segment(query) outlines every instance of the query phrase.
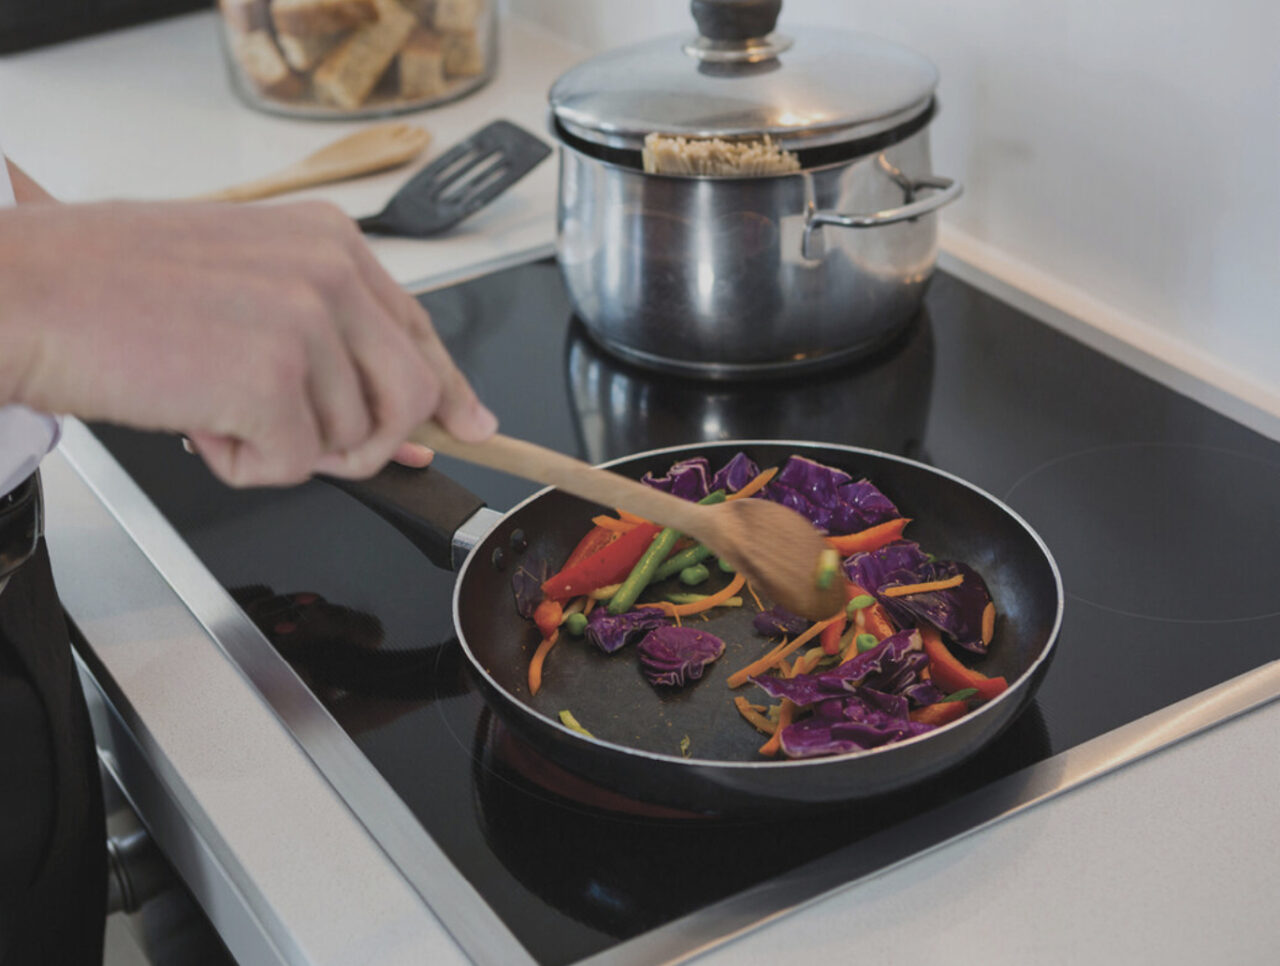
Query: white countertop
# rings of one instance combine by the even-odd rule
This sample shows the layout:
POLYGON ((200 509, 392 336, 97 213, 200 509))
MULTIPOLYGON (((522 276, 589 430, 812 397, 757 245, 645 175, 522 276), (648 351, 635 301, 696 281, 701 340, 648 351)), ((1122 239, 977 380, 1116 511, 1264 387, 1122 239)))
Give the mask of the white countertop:
MULTIPOLYGON (((821 900, 706 955, 706 962, 979 962, 990 964, 1105 962, 1272 962, 1280 932, 1275 914, 1280 890, 1280 824, 1273 816, 1280 789, 1280 703, 1273 703, 1041 805, 821 900)), ((0 60, 0 135, 9 154, 64 200, 178 197, 265 173, 352 129, 354 125, 291 121, 254 113, 235 100, 224 75, 211 14, 198 14, 0 60)), ((415 289, 551 248, 556 170, 551 159, 485 212, 445 239, 421 242, 376 240, 374 249, 396 278, 415 289)), ((437 138, 432 152, 499 115, 541 133, 545 90, 579 52, 548 34, 509 24, 497 80, 472 98, 409 118, 429 128, 437 138)), ((354 216, 375 210, 411 172, 401 170, 307 194, 330 198, 354 216)), ((204 785, 211 814, 243 812, 244 781, 291 773, 264 762, 246 778, 222 773, 210 784, 203 758, 194 771, 204 785)), ((296 892, 281 907, 297 916, 296 928, 321 945, 334 925, 376 931, 386 918, 347 909, 338 918, 302 911, 296 892)), ((456 962, 463 958, 451 938, 428 917, 385 935, 392 947, 411 934, 423 962, 456 962)), ((217 672, 223 697, 250 712, 257 697, 233 675, 217 672)), ((352 840, 344 858, 366 876, 378 872, 377 851, 352 840)), ((297 755, 293 770, 310 765, 288 741, 263 741, 253 754, 297 755)), ((324 872, 325 855, 298 856, 316 867, 291 869, 293 884, 324 872)), ((348 936, 350 948, 378 949, 376 936, 348 936)), ((263 887, 291 888, 264 875, 263 887)))

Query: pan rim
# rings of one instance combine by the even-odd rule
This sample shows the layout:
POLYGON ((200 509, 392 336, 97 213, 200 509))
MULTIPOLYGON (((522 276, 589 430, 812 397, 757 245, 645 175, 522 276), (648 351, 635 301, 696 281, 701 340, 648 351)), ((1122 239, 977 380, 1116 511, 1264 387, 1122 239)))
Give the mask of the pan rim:
MULTIPOLYGON (((811 758, 740 761, 679 756, 649 751, 586 735, 540 713, 498 683, 484 667, 467 642, 461 618, 461 589, 487 535, 474 545, 458 570, 452 598, 453 619, 459 642, 470 665, 494 692, 525 716, 535 720, 535 725, 548 725, 593 749, 679 767, 755 772, 759 770, 812 767, 890 753, 944 733, 984 715, 990 718, 1011 701, 1019 701, 1057 646, 1065 609, 1064 584, 1055 558, 1036 530, 1019 514, 998 497, 955 474, 906 457, 862 447, 809 440, 777 439, 728 439, 675 445, 637 452, 596 464, 605 469, 633 461, 703 448, 792 447, 832 450, 892 461, 945 478, 987 500, 1016 523, 1030 536, 1046 561, 1054 582, 1056 606, 1045 646, 1016 682, 995 698, 961 718, 921 734, 873 748, 811 758)), ((489 533, 523 508, 557 489, 548 485, 510 507, 491 527, 489 533)))

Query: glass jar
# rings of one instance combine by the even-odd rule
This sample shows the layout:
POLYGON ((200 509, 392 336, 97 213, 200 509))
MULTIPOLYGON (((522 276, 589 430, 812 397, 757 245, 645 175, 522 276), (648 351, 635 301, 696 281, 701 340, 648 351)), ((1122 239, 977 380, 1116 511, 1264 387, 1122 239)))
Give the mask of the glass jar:
POLYGON ((340 119, 372 117, 414 110, 455 99, 480 87, 491 78, 496 62, 496 0, 218 0, 226 60, 235 91, 250 105, 272 113, 340 119))

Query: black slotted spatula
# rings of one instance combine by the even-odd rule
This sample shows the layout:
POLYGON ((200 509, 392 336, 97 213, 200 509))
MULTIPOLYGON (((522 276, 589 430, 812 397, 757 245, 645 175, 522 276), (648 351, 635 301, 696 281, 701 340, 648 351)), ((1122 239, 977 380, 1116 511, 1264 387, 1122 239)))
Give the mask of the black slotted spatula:
POLYGON ((361 231, 405 237, 426 237, 437 234, 456 224, 487 204, 527 174, 552 152, 541 140, 509 121, 498 120, 477 131, 425 167, 400 188, 380 213, 356 219, 361 231))

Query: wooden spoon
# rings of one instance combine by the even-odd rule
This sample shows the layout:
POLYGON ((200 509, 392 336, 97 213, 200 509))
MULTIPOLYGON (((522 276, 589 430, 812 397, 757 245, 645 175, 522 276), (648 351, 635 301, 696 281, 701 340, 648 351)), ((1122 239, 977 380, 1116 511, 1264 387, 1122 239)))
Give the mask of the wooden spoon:
POLYGON ((189 200, 222 201, 248 201, 396 167, 413 159, 425 149, 430 140, 429 131, 398 121, 363 128, 316 151, 300 161, 266 176, 209 193, 196 196, 189 200))
POLYGON ((608 507, 619 507, 692 536, 724 558, 770 598, 795 614, 816 621, 834 616, 847 604, 843 580, 832 580, 826 588, 820 587, 817 577, 821 554, 829 548, 819 531, 804 516, 780 504, 751 498, 710 505, 696 504, 532 443, 499 434, 479 444, 459 441, 432 421, 415 430, 411 439, 438 452, 544 484, 608 507))

